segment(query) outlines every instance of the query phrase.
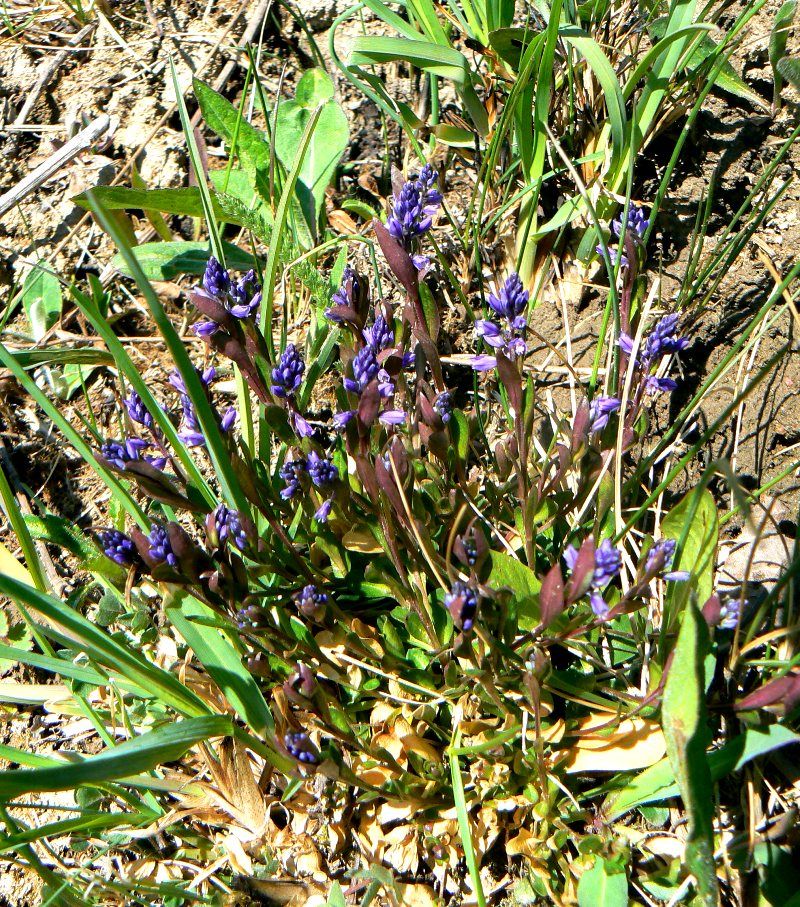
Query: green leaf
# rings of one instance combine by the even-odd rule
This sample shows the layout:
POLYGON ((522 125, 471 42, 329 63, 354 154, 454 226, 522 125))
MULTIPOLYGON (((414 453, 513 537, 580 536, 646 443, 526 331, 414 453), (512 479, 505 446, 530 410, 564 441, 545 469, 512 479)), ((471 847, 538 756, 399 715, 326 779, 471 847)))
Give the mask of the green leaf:
MULTIPOLYGON (((776 724, 764 729, 750 728, 718 749, 706 754, 712 779, 716 781, 732 772, 740 770, 745 764, 778 748, 795 743, 800 743, 800 736, 782 725, 776 724)), ((639 774, 622 789, 609 795, 603 806, 603 813, 609 822, 614 821, 632 809, 646 804, 660 802, 681 795, 669 758, 665 758, 639 774)))
POLYGON ((593 866, 581 876, 577 890, 579 907, 628 907, 628 885, 625 871, 611 871, 609 865, 598 855, 593 866))
POLYGON ((195 78, 193 82, 193 89, 201 110, 205 124, 230 146, 236 141, 236 148, 242 167, 254 183, 259 172, 267 173, 270 161, 270 150, 267 138, 262 132, 251 125, 229 101, 205 83, 195 78))
POLYGON ((273 718, 256 681, 242 663, 242 658, 230 640, 228 632, 197 622, 196 618, 213 620, 216 616, 210 608, 182 590, 175 590, 171 605, 165 607, 166 615, 193 651, 201 663, 239 715, 254 732, 261 735, 275 730, 273 718))
MULTIPOLYGON (((153 210, 175 215, 200 217, 204 215, 201 196, 197 187, 161 189, 141 189, 118 186, 98 186, 93 191, 108 210, 128 210, 132 209, 153 210)), ((72 201, 85 209, 89 208, 86 192, 73 197, 72 201)), ((219 217, 223 216, 220 210, 219 217)))
POLYGON ((662 536, 676 540, 678 549, 672 566, 673 570, 690 570, 692 575, 690 583, 681 584, 681 597, 686 598, 692 589, 696 589, 698 600, 704 603, 713 592, 714 570, 718 537, 718 516, 714 498, 706 487, 689 492, 667 515, 662 522, 662 536))
POLYGON ((347 907, 347 906, 344 894, 338 882, 334 882, 333 887, 332 887, 326 903, 326 907, 347 907))
POLYGON ((33 339, 39 342, 58 321, 61 316, 63 300, 60 284, 56 275, 49 267, 41 263, 36 263, 26 277, 22 289, 22 301, 31 329, 33 339))
POLYGON ((30 769, 6 770, 0 774, 0 799, 13 798, 31 793, 74 789, 82 784, 93 784, 123 779, 129 776, 152 770, 162 764, 180 759, 192 746, 214 737, 231 735, 233 731, 232 721, 224 716, 210 716, 171 723, 86 758, 56 766, 49 766, 30 769))
POLYGON ((788 57, 784 57, 778 61, 777 68, 778 73, 796 89, 800 92, 800 60, 788 57))
POLYGON ((334 84, 324 69, 317 67, 305 71, 299 81, 295 93, 295 102, 307 108, 314 108, 334 98, 334 84))
POLYGON ((786 0, 776 14, 771 32, 768 46, 770 63, 773 70, 774 82, 774 100, 778 99, 781 91, 783 78, 778 68, 778 63, 784 57, 789 32, 795 17, 797 5, 796 0, 786 0))
POLYGON ((321 106, 319 118, 306 152, 295 189, 301 208, 312 233, 316 234, 320 216, 324 209, 325 192, 334 177, 337 166, 349 143, 349 128, 347 118, 338 103, 333 98, 333 84, 329 76, 321 69, 312 69, 305 73, 299 83, 295 101, 283 101, 278 107, 275 119, 275 140, 276 154, 287 171, 291 170, 296 160, 306 128, 317 107, 321 106))
POLYGON ((489 587, 497 591, 506 587, 512 592, 515 599, 520 629, 526 631, 533 629, 540 621, 539 605, 539 594, 541 583, 533 571, 516 558, 502 552, 492 551, 490 558, 490 571, 487 581, 489 587))
POLYGON ((62 602, 6 575, 0 574, 0 593, 23 605, 32 612, 34 617, 40 620, 43 634, 68 646, 83 651, 94 661, 108 668, 113 674, 122 676, 137 688, 160 700, 182 714, 191 717, 208 715, 209 707, 173 675, 151 663, 127 645, 119 642, 62 602))
POLYGON ((662 724, 670 764, 675 774, 688 815, 688 834, 686 848, 686 864, 695 877, 700 903, 712 907, 719 903, 719 895, 714 858, 712 779, 706 755, 706 746, 709 735, 706 720, 704 660, 709 644, 708 629, 693 597, 687 603, 665 686, 662 707, 662 724))
MULTIPOLYGON (((752 91, 736 72, 727 60, 723 65, 715 80, 714 84, 718 87, 752 103, 763 109, 767 107, 763 99, 756 93, 752 91)), ((719 45, 707 33, 703 35, 683 64, 684 68, 692 75, 708 60, 716 56, 720 51, 719 45)), ((661 40, 667 32, 667 18, 660 18, 651 22, 648 29, 655 40, 661 40)))
MULTIPOLYGON (((209 257, 209 248, 207 242, 172 242, 168 243, 156 241, 135 246, 132 250, 147 280, 170 280, 182 274, 202 275, 209 257)), ((227 267, 233 270, 248 271, 253 265, 253 257, 243 250, 227 242, 223 242, 227 267)), ((133 276, 121 253, 116 253, 111 263, 126 276, 133 276)))

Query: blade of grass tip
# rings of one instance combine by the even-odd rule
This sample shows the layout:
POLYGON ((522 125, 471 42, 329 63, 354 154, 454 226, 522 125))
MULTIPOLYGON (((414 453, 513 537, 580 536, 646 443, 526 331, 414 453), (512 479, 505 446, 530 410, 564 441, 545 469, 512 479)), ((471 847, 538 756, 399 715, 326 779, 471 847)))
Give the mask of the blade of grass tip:
POLYGON ((131 386, 139 395, 173 449, 192 482, 196 485, 211 506, 215 506, 216 498, 213 491, 203 476, 167 414, 155 399, 148 385, 144 380, 111 326, 98 310, 94 302, 74 287, 72 294, 77 306, 89 321, 107 346, 119 371, 124 375, 131 386))
POLYGON ((117 504, 143 529, 149 529, 149 522, 144 513, 130 493, 112 473, 99 462, 92 450, 74 428, 61 414, 58 409, 18 363, 5 345, 0 342, 0 363, 11 371, 28 396, 30 396, 55 425, 85 462, 89 465, 108 488, 117 504))
POLYGON ((194 133, 186 107, 183 91, 180 87, 173 59, 170 54, 169 60, 176 102, 187 145, 190 160, 196 176, 206 221, 212 251, 214 255, 221 264, 225 264, 224 251, 214 212, 206 175, 196 143, 194 133))
POLYGON ((180 713, 190 717, 206 715, 210 712, 207 705, 173 675, 148 661, 141 655, 114 639, 104 630, 97 627, 65 603, 9 576, 0 574, 0 593, 29 609, 45 621, 40 628, 47 635, 60 640, 70 647, 77 645, 89 658, 121 675, 141 689, 146 691, 180 713))
POLYGON ((466 801, 463 782, 457 752, 461 738, 460 730, 457 728, 449 754, 451 777, 458 824, 465 859, 470 876, 478 907, 486 907, 486 900, 482 885, 477 858, 472 840, 469 816, 466 801))
POLYGON ((280 254, 291 201, 294 195, 295 186, 323 108, 319 106, 312 114, 305 128, 294 164, 283 186, 281 196, 276 210, 269 253, 263 276, 263 295, 260 313, 260 328, 264 336, 273 360, 275 356, 272 327, 274 304, 275 285, 281 259, 280 254))
POLYGON ((248 515, 249 506, 236 476, 215 414, 209 402, 200 378, 182 340, 171 322, 140 265, 133 250, 108 217, 101 203, 91 189, 86 192, 88 204, 100 225, 117 245, 120 253, 143 296, 159 331, 166 344, 186 387, 189 398, 194 406, 212 465, 226 502, 230 506, 248 515))

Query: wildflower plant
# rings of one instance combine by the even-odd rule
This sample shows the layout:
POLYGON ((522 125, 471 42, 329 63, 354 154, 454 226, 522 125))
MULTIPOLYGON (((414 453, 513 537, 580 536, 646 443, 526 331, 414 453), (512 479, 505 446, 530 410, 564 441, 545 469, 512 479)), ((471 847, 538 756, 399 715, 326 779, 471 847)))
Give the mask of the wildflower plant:
MULTIPOLYGON (((302 244, 292 216, 297 178, 321 115, 316 109, 283 180, 269 229, 222 194, 198 186, 211 244, 185 293, 193 343, 181 339, 101 195, 87 192, 86 203, 117 245, 175 364, 153 387, 144 381, 92 298, 75 289, 74 302, 109 349, 122 383, 115 431, 70 424, 3 345, 0 358, 109 490, 104 516, 87 533, 48 514, 37 522, 13 518, 31 581, 0 575, 0 592, 17 602, 39 650, 19 658, 60 675, 106 748, 90 758, 36 757, 5 748, 23 766, 0 777, 0 794, 8 805, 27 793, 81 788, 93 808, 70 828, 86 848, 87 860, 59 877, 47 864, 37 869, 68 903, 78 903, 106 849, 149 860, 167 832, 186 864, 218 863, 226 887, 249 860, 254 875, 271 873, 264 848, 278 848, 286 822, 271 813, 316 815, 332 856, 352 840, 376 842, 363 868, 395 899, 409 875, 431 878, 441 899, 497 903, 505 890, 495 871, 498 853, 513 860, 520 894, 540 903, 599 903, 597 891, 617 890, 616 904, 628 903, 628 889, 680 893, 693 885, 704 903, 716 903, 719 887, 714 856, 722 831, 711 824, 713 782, 796 737, 786 724, 754 718, 728 740, 722 713, 797 704, 796 673, 789 671, 752 693, 746 650, 778 605, 780 588, 758 614, 715 592, 715 558, 721 518, 708 485, 722 474, 743 495, 724 463, 710 463, 699 483, 676 488, 707 439, 691 435, 695 405, 677 403, 682 359, 692 352, 691 319, 653 293, 646 238, 656 214, 643 204, 600 226, 614 241, 607 330, 598 332, 594 367, 578 371, 567 358, 569 404, 553 400, 539 342, 544 291, 507 266, 463 294, 472 314, 471 353, 455 354, 441 322, 453 273, 434 238, 446 187, 432 162, 393 178, 385 218, 375 217, 369 235, 377 264, 369 270, 353 244, 317 260, 326 278, 283 253, 302 244), (688 814, 686 862, 656 863, 642 821, 662 829, 668 819, 650 810, 680 793, 688 814), (88 578, 67 600, 59 600, 37 558, 34 536, 67 549, 88 578), (271 242, 266 258, 238 262, 215 228, 219 206, 271 242), (405 867, 395 880, 384 871, 401 851, 405 867), (389 850, 392 828, 402 827, 403 848, 389 850), (664 407, 683 407, 665 426, 664 407), (712 731, 721 744, 707 754, 712 731)), ((193 899, 201 869, 166 887, 104 882, 116 897, 193 899)), ((796 269, 783 279, 760 318, 776 320, 794 306, 796 269)), ((62 829, 25 829, 4 817, 17 853, 43 864, 29 845, 62 829)), ((219 105, 211 118, 229 138, 234 133, 227 109, 219 105)), ((464 80, 460 95, 474 107, 474 85, 464 80)), ((550 32, 540 34, 543 66, 550 32)))

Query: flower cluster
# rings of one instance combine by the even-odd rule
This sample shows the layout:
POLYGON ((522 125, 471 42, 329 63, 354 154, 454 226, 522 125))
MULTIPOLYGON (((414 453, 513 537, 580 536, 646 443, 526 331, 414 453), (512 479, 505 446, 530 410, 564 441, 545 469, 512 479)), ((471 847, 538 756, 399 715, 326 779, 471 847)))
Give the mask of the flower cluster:
POLYGON ((101 548, 106 556, 121 566, 130 566, 136 562, 138 558, 134 542, 127 534, 115 529, 98 531, 97 536, 101 548))
MULTIPOLYGON (((225 310, 238 319, 252 318, 257 312, 262 298, 262 293, 253 270, 249 271, 237 281, 229 271, 225 270, 215 257, 211 256, 207 263, 202 282, 206 293, 224 306, 225 310)), ((221 327, 220 321, 210 320, 195 324, 193 330, 198 336, 209 337, 221 327)))
MULTIPOLYGON (((496 316, 496 320, 480 319, 475 322, 475 332, 492 348, 500 351, 508 358, 513 360, 524 357, 528 350, 524 337, 527 327, 527 320, 524 314, 529 301, 529 294, 516 273, 512 273, 501 286, 496 294, 489 294, 488 305, 496 316)), ((496 357, 489 355, 477 355, 472 358, 472 367, 479 371, 486 371, 495 367, 497 363, 496 357)))
MULTIPOLYGON (((626 233, 637 247, 643 244, 645 235, 650 225, 650 221, 643 208, 637 205, 631 205, 628 210, 627 228, 626 233)), ((624 248, 625 244, 623 232, 623 223, 624 215, 622 214, 611 222, 611 232, 620 242, 621 249, 616 246, 609 247, 609 258, 615 266, 619 257, 622 268, 630 268, 630 262, 624 248)), ((598 254, 603 255, 603 247, 599 243, 596 249, 598 254)))
POLYGON ((395 187, 392 209, 387 219, 387 227, 391 235, 408 249, 412 240, 428 231, 432 224, 432 220, 442 202, 442 197, 436 186, 438 177, 431 164, 425 164, 417 177, 405 181, 395 187))
POLYGON ((466 633, 472 629, 477 614, 479 599, 476 590, 462 581, 458 580, 452 586, 450 591, 445 595, 444 602, 452 617, 456 627, 466 633))
POLYGON ((671 392, 677 388, 677 382, 668 377, 658 377, 651 372, 665 356, 682 351, 688 347, 689 339, 677 335, 679 315, 672 312, 659 320, 653 329, 643 340, 637 356, 634 356, 634 339, 626 333, 622 332, 619 338, 619 347, 630 359, 631 367, 637 368, 644 381, 645 390, 650 394, 661 392, 671 392))
MULTIPOLYGON (((590 604, 593 612, 600 619, 605 619, 609 612, 609 607, 603 596, 603 590, 618 574, 621 568, 621 555, 618 549, 614 547, 609 539, 604 539, 594 551, 589 573, 585 580, 589 588, 590 596, 590 604)), ((570 545, 564 551, 564 559, 571 571, 575 572, 579 559, 579 552, 574 546, 570 545)))

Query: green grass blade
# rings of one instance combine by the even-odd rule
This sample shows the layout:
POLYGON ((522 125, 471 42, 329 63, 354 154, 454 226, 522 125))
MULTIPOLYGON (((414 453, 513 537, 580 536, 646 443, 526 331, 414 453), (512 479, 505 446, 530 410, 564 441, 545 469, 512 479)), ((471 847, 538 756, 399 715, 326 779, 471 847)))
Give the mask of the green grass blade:
POLYGON ((229 736, 234 732, 231 720, 224 716, 207 716, 170 723, 80 761, 57 766, 5 771, 0 776, 0 798, 12 798, 31 793, 76 789, 79 785, 121 780, 128 776, 155 769, 161 764, 179 759, 192 747, 213 737, 229 736))
POLYGON ((8 576, 0 575, 0 593, 21 604, 43 619, 42 630, 44 634, 61 640, 84 651, 91 659, 118 673, 184 715, 194 717, 208 714, 208 707, 173 675, 151 663, 134 651, 113 639, 105 630, 97 627, 66 604, 8 576))
POLYGON ((192 596, 177 589, 171 600, 165 603, 165 611, 169 620, 191 648, 202 665, 249 728, 261 735, 274 732, 274 720, 261 691, 254 678, 242 663, 242 657, 232 643, 229 631, 221 631, 213 627, 197 622, 196 618, 214 619, 216 616, 212 610, 192 596))
POLYGON ((281 258, 281 250, 291 204, 295 190, 295 186, 323 108, 319 105, 310 117, 303 134, 294 164, 283 186, 281 196, 275 214, 271 245, 262 280, 263 296, 260 317, 260 326, 274 359, 275 352, 272 322, 273 318, 275 289, 281 258))

